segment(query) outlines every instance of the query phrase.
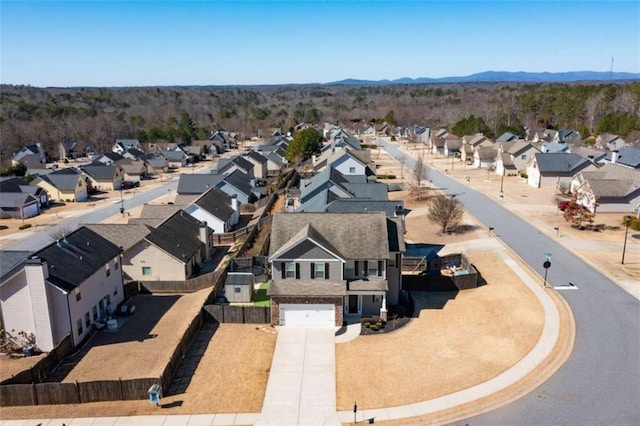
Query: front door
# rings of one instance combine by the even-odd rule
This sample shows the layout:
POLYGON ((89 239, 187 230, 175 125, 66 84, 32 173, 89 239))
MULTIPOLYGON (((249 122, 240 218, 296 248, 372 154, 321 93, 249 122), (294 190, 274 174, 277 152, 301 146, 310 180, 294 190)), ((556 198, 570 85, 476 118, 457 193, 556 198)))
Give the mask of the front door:
POLYGON ((358 314, 359 312, 359 305, 358 307, 359 296, 357 295, 349 295, 348 300, 348 305, 349 303, 348 309, 348 313, 351 314, 358 314))

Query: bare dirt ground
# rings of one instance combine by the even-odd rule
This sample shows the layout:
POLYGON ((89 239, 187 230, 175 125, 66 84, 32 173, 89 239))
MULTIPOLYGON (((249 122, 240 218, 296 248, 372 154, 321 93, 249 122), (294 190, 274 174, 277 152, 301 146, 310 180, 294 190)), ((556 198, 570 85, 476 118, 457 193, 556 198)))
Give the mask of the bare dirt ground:
MULTIPOLYGON (((275 331, 269 327, 240 324, 221 324, 208 345, 205 353, 200 361, 188 387, 184 393, 162 398, 162 409, 145 401, 126 401, 63 405, 24 407, 0 407, 0 419, 57 418, 109 416, 127 416, 157 414, 188 414, 250 412, 260 412, 263 402, 276 339, 275 331)), ((139 358, 138 367, 144 362, 139 358)))

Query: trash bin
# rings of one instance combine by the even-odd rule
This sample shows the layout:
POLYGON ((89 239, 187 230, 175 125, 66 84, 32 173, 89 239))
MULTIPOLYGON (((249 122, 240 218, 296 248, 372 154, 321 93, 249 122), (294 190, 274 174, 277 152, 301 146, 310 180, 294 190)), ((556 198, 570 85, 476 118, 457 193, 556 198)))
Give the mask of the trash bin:
POLYGON ((25 357, 29 357, 33 356, 35 351, 35 346, 32 344, 30 344, 23 347, 23 354, 25 357))

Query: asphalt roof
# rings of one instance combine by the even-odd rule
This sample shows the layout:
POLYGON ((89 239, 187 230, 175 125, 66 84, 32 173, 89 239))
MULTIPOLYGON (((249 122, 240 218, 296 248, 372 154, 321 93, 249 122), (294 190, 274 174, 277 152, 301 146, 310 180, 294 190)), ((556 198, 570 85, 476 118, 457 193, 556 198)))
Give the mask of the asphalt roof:
POLYGON ((323 280, 320 286, 317 280, 310 280, 292 280, 272 281, 269 286, 267 292, 268 296, 346 296, 346 287, 344 281, 328 280, 323 280))
POLYGON ((0 250, 0 278, 4 279, 6 275, 12 272, 15 268, 19 266, 31 255, 31 251, 29 251, 0 250))
POLYGON ((256 151, 252 150, 248 152, 247 157, 249 157, 258 162, 262 164, 266 163, 268 160, 266 157, 256 151))
POLYGON ((241 171, 240 170, 236 170, 224 178, 224 181, 235 188, 240 192, 248 196, 252 194, 251 178, 241 171))
POLYGON ((233 215, 234 211, 231 205, 231 197, 223 191, 217 188, 212 188, 206 192, 198 199, 194 203, 209 213, 223 221, 225 221, 233 215))
MULTIPOLYGON (((626 146, 618 149, 618 155, 616 161, 621 164, 629 166, 635 168, 640 168, 640 148, 626 146)), ((606 159, 611 161, 612 157, 612 153, 608 153, 606 159)))
POLYGON ((120 253, 120 248, 95 232, 86 227, 82 227, 77 230, 37 252, 33 255, 47 261, 50 276, 47 280, 57 287, 67 292, 71 291, 103 267, 120 253))
POLYGON ((145 219, 149 218, 153 218, 166 219, 173 215, 180 210, 181 210, 181 206, 174 204, 144 204, 140 213, 139 217, 145 219))
POLYGON ((326 207, 324 211, 332 213, 365 212, 384 212, 387 217, 393 217, 396 213, 398 206, 401 212, 405 212, 403 201, 399 200, 386 200, 382 201, 374 200, 368 200, 349 198, 343 198, 331 202, 326 207))
POLYGON ((184 152, 180 151, 162 151, 161 155, 167 159, 167 161, 182 161, 186 159, 184 152))
POLYGON ((83 166, 82 171, 94 179, 99 180, 112 180, 116 174, 117 167, 115 165, 91 164, 92 165, 83 166))
MULTIPOLYGON (((179 260, 185 262, 192 258, 195 253, 205 244, 199 238, 199 233, 200 221, 192 217, 187 213, 183 211, 179 211, 157 227, 153 229, 146 239, 159 247, 179 260)), ((211 233, 210 227, 207 233, 211 233)))
POLYGON ((270 249, 270 255, 276 252, 307 225, 313 224, 313 229, 337 250, 337 254, 346 259, 387 259, 389 255, 388 231, 386 221, 386 215, 382 212, 373 212, 369 213, 278 213, 273 216, 270 249))
POLYGON ((85 226, 94 232, 126 251, 143 239, 151 232, 148 226, 141 224, 86 224, 85 226))
POLYGON ((37 178, 48 182, 58 189, 63 190, 75 190, 76 187, 81 176, 79 172, 72 168, 67 168, 45 175, 43 175, 37 178))
POLYGON ((571 172, 582 167, 586 167, 589 163, 589 161, 579 155, 571 153, 536 153, 535 156, 538 168, 541 173, 548 172, 555 172, 564 173, 571 172))
POLYGON ((228 272, 226 278, 225 285, 253 285, 253 273, 232 272, 228 272))
POLYGON ((180 174, 177 190, 177 194, 202 194, 209 188, 217 186, 225 177, 224 175, 220 174, 180 174))

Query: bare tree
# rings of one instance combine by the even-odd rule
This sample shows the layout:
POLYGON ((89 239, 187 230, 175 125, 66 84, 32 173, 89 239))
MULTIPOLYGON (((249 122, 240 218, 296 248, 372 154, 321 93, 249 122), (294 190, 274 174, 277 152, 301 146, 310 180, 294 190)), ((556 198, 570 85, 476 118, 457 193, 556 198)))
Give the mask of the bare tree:
POLYGON ((591 135, 595 134, 594 133, 596 121, 599 117, 603 106, 604 96, 603 92, 598 92, 590 97, 585 104, 586 113, 586 117, 588 124, 588 128, 591 135))
POLYGON ((577 202, 577 196, 574 194, 572 198, 568 203, 564 211, 564 216, 565 220, 573 226, 580 230, 585 229, 584 223, 593 224, 595 216, 595 214, 577 202))
POLYGON ((67 226, 62 226, 49 232, 49 236, 54 240, 58 240, 62 239, 67 235, 74 231, 71 228, 67 226))
POLYGON ((424 162, 422 157, 420 156, 416 162, 414 169, 412 171, 412 181, 410 184, 410 192, 415 200, 422 200, 428 188, 422 186, 422 182, 429 179, 429 169, 424 162))
POLYGON ((432 200, 426 217, 431 221, 441 226, 443 233, 451 229, 455 229, 461 222, 464 212, 464 208, 460 202, 453 197, 443 195, 439 195, 432 200))

